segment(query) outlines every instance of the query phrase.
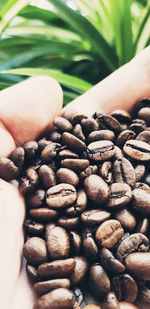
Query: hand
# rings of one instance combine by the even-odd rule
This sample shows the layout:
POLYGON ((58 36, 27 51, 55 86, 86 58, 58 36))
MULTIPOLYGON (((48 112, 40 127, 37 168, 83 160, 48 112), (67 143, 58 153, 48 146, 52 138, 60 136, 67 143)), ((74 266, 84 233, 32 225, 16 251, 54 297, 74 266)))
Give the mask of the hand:
MULTIPOLYGON (((0 155, 4 157, 8 155, 14 148, 16 144, 21 144, 28 140, 36 138, 42 132, 46 130, 54 117, 61 112, 62 96, 62 92, 56 81, 46 77, 35 77, 5 90, 0 93, 0 113, 1 117, 0 132, 0 139, 2 147, 0 155)), ((0 268, 0 289, 1 293, 0 304, 0 308, 20 309, 31 309, 34 300, 34 296, 23 269, 19 274, 20 267, 23 238, 22 228, 25 212, 24 202, 19 192, 11 185, 0 179, 0 202, 1 206, 0 221, 0 243, 1 247, 0 268)), ((131 61, 94 87, 86 93, 70 103, 70 107, 84 113, 92 114, 95 110, 100 108, 109 113, 115 108, 123 108, 130 110, 135 102, 145 97, 150 97, 150 46, 131 61)), ((133 309, 137 307, 123 302, 120 309, 133 309)))

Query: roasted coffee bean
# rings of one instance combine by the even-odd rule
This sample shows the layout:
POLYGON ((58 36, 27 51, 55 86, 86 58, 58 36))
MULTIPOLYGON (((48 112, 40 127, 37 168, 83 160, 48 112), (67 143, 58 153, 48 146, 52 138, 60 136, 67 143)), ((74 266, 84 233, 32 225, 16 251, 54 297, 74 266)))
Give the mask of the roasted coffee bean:
POLYGON ((125 129, 127 130, 123 130, 118 136, 116 140, 117 144, 119 147, 123 147, 124 144, 129 140, 136 138, 136 136, 135 132, 131 131, 133 130, 125 129))
POLYGON ((150 146, 149 144, 139 140, 130 140, 126 142, 123 148, 125 154, 129 156, 129 157, 138 161, 149 161, 150 159, 150 146))
POLYGON ((47 166, 48 165, 41 165, 38 171, 39 176, 45 189, 47 189, 51 187, 56 185, 56 177, 54 172, 52 168, 47 166))
POLYGON ((81 215, 81 222, 82 222, 87 225, 92 226, 96 226, 103 222, 104 221, 110 218, 111 215, 110 212, 104 210, 98 209, 91 209, 93 210, 88 210, 84 211, 81 215))
POLYGON ((112 168, 112 163, 109 161, 107 161, 103 163, 102 164, 99 169, 99 175, 109 184, 113 183, 113 179, 112 168))
POLYGON ((43 233, 45 229, 45 227, 43 223, 36 222, 30 219, 27 219, 25 222, 25 229, 27 233, 33 236, 40 236, 42 233, 43 235, 43 233))
POLYGON ((141 164, 139 164, 135 167, 134 171, 135 171, 136 182, 142 181, 140 180, 144 177, 145 171, 145 165, 141 164))
POLYGON ((64 183, 60 183, 62 184, 59 184, 50 188, 47 192, 47 196, 46 201, 48 206, 54 208, 58 209, 64 207, 68 206, 68 205, 72 204, 76 201, 77 197, 77 193, 75 188, 72 185, 64 183))
POLYGON ((44 150, 45 147, 51 143, 52 142, 46 139, 47 138, 43 138, 39 140, 38 143, 38 149, 40 153, 44 150))
POLYGON ((80 156, 76 153, 66 148, 66 149, 59 151, 59 158, 62 159, 75 158, 75 159, 79 157, 80 156))
POLYGON ((86 146, 84 142, 72 134, 67 132, 64 132, 62 135, 62 139, 65 144, 72 150, 74 150, 78 152, 79 150, 79 152, 85 150, 86 148, 86 146))
POLYGON ((18 177, 19 175, 19 169, 10 159, 6 158, 0 158, 0 178, 1 178, 7 181, 10 181, 18 177))
POLYGON ((83 212, 87 207, 87 202, 88 202, 86 193, 85 192, 83 189, 80 189, 77 193, 77 199, 75 204, 69 207, 65 210, 65 214, 69 216, 76 216, 83 212))
MULTIPOLYGON (((50 141, 58 143, 61 141, 61 134, 58 128, 54 127, 55 128, 52 128, 50 133, 49 136, 50 141)), ((45 147, 42 149, 43 150, 45 147)))
POLYGON ((98 167, 95 165, 89 165, 85 170, 80 173, 80 178, 83 179, 84 179, 89 176, 93 174, 97 174, 98 172, 98 167))
POLYGON ((59 144, 52 142, 46 146, 41 153, 41 159, 43 163, 49 163, 52 159, 56 157, 58 150, 60 146, 59 144))
POLYGON ((149 305, 150 303, 150 288, 149 288, 145 286, 141 288, 139 293, 138 298, 140 302, 142 305, 145 304, 149 305))
POLYGON ((135 252, 137 253, 132 253, 128 255, 125 259, 125 263, 127 268, 135 277, 146 281, 150 281, 150 252, 135 252))
POLYGON ((103 249, 100 252, 100 260, 101 264, 104 268, 105 269, 110 272, 119 273, 121 273, 125 271, 125 266, 117 259, 115 257, 111 251, 105 248, 101 248, 103 249))
POLYGON ((108 201, 109 195, 109 188, 107 184, 100 176, 96 175, 90 175, 84 180, 84 184, 85 190, 88 196, 91 200, 97 204, 103 204, 108 201))
POLYGON ((53 259, 60 259, 69 257, 70 253, 70 242, 69 235, 65 229, 61 227, 57 226, 56 226, 47 233, 47 246, 49 254, 52 260, 53 259))
POLYGON ((132 231, 135 228, 136 224, 136 219, 134 215, 128 210, 130 209, 123 208, 125 209, 118 210, 115 214, 115 218, 121 223, 122 227, 126 230, 132 231))
POLYGON ((36 220, 40 222, 50 222, 57 218, 58 214, 56 210, 51 209, 47 208, 37 208, 35 209, 31 209, 29 210, 29 214, 31 218, 36 220))
POLYGON ((149 191, 150 189, 149 185, 146 184, 142 182, 136 182, 134 186, 135 189, 140 189, 144 190, 149 191))
POLYGON ((65 159, 61 161, 61 166, 64 167, 75 170, 75 171, 82 170, 86 169, 89 165, 89 160, 85 159, 74 159, 68 158, 70 159, 65 159))
POLYGON ((84 119, 88 118, 86 115, 81 113, 82 114, 79 113, 75 113, 77 114, 74 114, 72 121, 73 125, 76 125, 77 123, 81 123, 82 119, 84 119))
POLYGON ((13 161, 14 164, 21 169, 23 166, 25 158, 25 151, 23 147, 19 146, 20 147, 17 147, 11 152, 10 157, 9 157, 11 161, 13 161))
POLYGON ((144 120, 147 124, 148 125, 150 125, 150 107, 145 107, 141 108, 138 112, 138 116, 139 118, 144 120))
POLYGON ((38 281, 39 280, 39 276, 37 270, 38 269, 34 266, 27 263, 26 266, 26 271, 29 278, 32 283, 34 283, 38 281))
POLYGON ((83 131, 87 134, 89 134, 91 132, 99 129, 99 126, 96 120, 92 118, 89 117, 85 119, 82 119, 80 124, 81 124, 83 131))
POLYGON ((47 258, 47 251, 46 244, 44 240, 38 237, 31 237, 33 238, 29 238, 24 245, 23 251, 24 255, 28 262, 35 266, 37 266, 42 263, 46 262, 47 258))
POLYGON ((136 137, 136 139, 147 143, 150 144, 150 131, 146 130, 142 132, 136 137))
POLYGON ((113 117, 108 115, 102 114, 97 117, 97 121, 102 129, 107 129, 111 130, 115 133, 117 134, 118 133, 121 131, 121 126, 117 119, 116 119, 113 117))
POLYGON ((140 233, 136 233, 132 234, 128 237, 123 240, 118 247, 116 255, 118 259, 122 261, 126 256, 133 252, 145 252, 149 250, 149 242, 148 238, 144 235, 140 233))
POLYGON ((75 302, 75 298, 72 292, 67 289, 63 288, 59 288, 52 291, 47 294, 44 295, 37 300, 33 308, 34 309, 71 309, 75 302))
MULTIPOLYGON (((76 305, 78 302, 78 306, 79 304, 80 306, 83 301, 83 294, 81 289, 77 287, 74 287, 73 290, 76 300, 76 305)), ((80 309, 80 307, 78 308, 80 309)))
POLYGON ((80 220, 81 219, 77 216, 78 217, 74 217, 68 218, 70 217, 62 216, 64 217, 59 217, 58 222, 57 220, 58 225, 59 225, 65 228, 71 230, 69 229, 74 229, 78 228, 80 220))
POLYGON ((109 292, 106 296, 102 304, 103 308, 106 309, 120 309, 120 306, 115 294, 113 292, 109 292))
POLYGON ((30 141, 26 142, 23 146, 23 147, 25 151, 25 156, 28 158, 26 159, 30 159, 34 157, 38 149, 38 143, 35 141, 30 141))
POLYGON ((72 124, 70 123, 72 122, 68 122, 70 121, 64 118, 59 116, 60 117, 56 117, 53 122, 53 123, 58 129, 62 131, 66 131, 70 132, 73 128, 72 124))
POLYGON ((138 221, 138 223, 136 227, 136 232, 139 233, 146 234, 148 230, 149 226, 149 219, 147 218, 140 218, 138 221))
POLYGON ((101 309, 101 307, 97 305, 93 304, 89 304, 85 306, 81 309, 101 309))
POLYGON ((130 113, 122 109, 116 109, 118 110, 114 110, 111 114, 111 116, 118 120, 120 123, 126 123, 130 124, 131 120, 131 116, 130 113))
POLYGON ((125 183, 114 183, 110 185, 110 194, 109 199, 107 205, 110 208, 118 209, 120 207, 127 205, 130 201, 132 197, 132 193, 131 189, 129 185, 125 183))
POLYGON ((25 177, 22 177, 19 184, 19 188, 20 192, 24 194, 29 193, 36 189, 39 183, 39 178, 37 173, 33 168, 29 168, 26 170, 26 174, 25 177))
POLYGON ((134 169, 130 161, 125 158, 121 158, 123 159, 117 160, 115 161, 113 165, 113 177, 116 183, 126 183, 131 186, 134 186, 136 180, 135 173, 134 169))
POLYGON ((104 222, 100 225, 96 231, 96 240, 98 243, 100 245, 105 248, 111 248, 117 244, 117 243, 123 235, 124 233, 124 231, 119 221, 111 219, 104 222))
POLYGON ((66 278, 62 278, 64 279, 53 279, 45 281, 38 282, 33 285, 33 288, 37 295, 40 296, 45 294, 51 291, 56 289, 61 288, 69 289, 70 287, 70 280, 66 278))
POLYGON ((138 188, 140 189, 134 189, 133 192, 133 202, 132 204, 135 210, 143 215, 148 216, 150 216, 150 190, 145 190, 138 188))
POLYGON ((115 150, 114 160, 115 159, 122 159, 124 157, 123 152, 118 146, 114 146, 115 150))
POLYGON ((41 189, 39 189, 33 192, 29 195, 28 195, 27 199, 27 203, 30 208, 36 208, 41 207, 45 199, 45 191, 41 189))
POLYGON ((137 297, 138 291, 138 287, 135 281, 130 275, 126 274, 123 274, 117 277, 114 277, 112 281, 112 288, 116 295, 118 300, 120 301, 124 301, 132 303, 134 303, 137 297))
POLYGON ((81 238, 79 234, 80 233, 78 233, 75 231, 70 231, 70 239, 71 245, 70 243, 71 247, 71 252, 76 255, 79 254, 81 247, 81 238))
POLYGON ((70 259, 58 260, 57 260, 50 262, 42 264, 38 267, 38 271, 39 275, 46 277, 57 278, 63 278, 70 275, 73 271, 75 267, 75 260, 72 258, 68 258, 70 259))
POLYGON ((67 107, 67 109, 64 109, 62 113, 62 117, 68 120, 72 123, 73 118, 77 115, 77 111, 76 111, 73 109, 67 107))
POLYGON ((73 129, 73 134, 78 138, 84 142, 85 140, 85 136, 83 132, 82 128, 80 124, 76 124, 73 129))
POLYGON ((73 285, 77 285, 83 281, 83 278, 84 280, 86 276, 89 268, 89 264, 86 258, 82 256, 75 256, 74 259, 76 264, 74 269, 70 277, 71 282, 73 285))
POLYGON ((57 172, 58 181, 61 183, 68 183, 74 186, 77 186, 79 183, 79 178, 75 172, 70 169, 64 168, 60 168, 57 172))
POLYGON ((144 129, 145 131, 146 125, 145 123, 134 122, 136 123, 132 123, 129 127, 129 129, 133 131, 133 133, 134 131, 136 135, 137 135, 143 131, 144 129))
POLYGON ((113 131, 109 130, 99 130, 91 132, 88 136, 88 143, 91 143, 97 141, 104 140, 108 140, 113 142, 115 138, 115 135, 113 131))
POLYGON ((92 231, 91 232, 90 228, 87 228, 83 231, 82 236, 82 245, 85 256, 90 260, 93 261, 97 260, 98 256, 98 248, 93 236, 92 231))
POLYGON ((90 267, 89 276, 89 288, 91 292, 95 299, 99 301, 103 299, 110 290, 110 281, 106 273, 102 267, 98 264, 94 264, 90 267))
POLYGON ((88 155, 88 157, 92 160, 96 161, 100 161, 107 160, 113 157, 115 153, 115 150, 114 145, 111 141, 107 140, 104 140, 100 141, 96 141, 89 144, 87 149, 88 155))

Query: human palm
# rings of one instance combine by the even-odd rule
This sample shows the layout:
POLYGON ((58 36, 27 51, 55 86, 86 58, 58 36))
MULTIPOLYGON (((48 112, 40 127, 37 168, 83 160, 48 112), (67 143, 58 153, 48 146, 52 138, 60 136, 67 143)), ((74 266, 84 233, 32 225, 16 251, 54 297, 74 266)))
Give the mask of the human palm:
MULTIPOLYGON (((23 144, 25 141, 34 139, 49 128, 49 124, 51 124, 55 116, 61 113, 62 103, 62 91, 58 83, 52 79, 44 76, 29 79, 0 93, 0 138, 1 144, 0 157, 8 156, 15 147, 15 145, 23 144)), ((24 239, 23 230, 22 228, 25 215, 25 207, 23 199, 17 189, 12 185, 0 179, 0 205, 1 209, 0 216, 0 246, 1 250, 0 259, 0 289, 1 293, 0 302, 0 308, 20 309, 31 309, 35 298, 32 291, 25 272, 23 262, 20 271, 20 267, 22 258, 22 250, 24 239)), ((127 110, 131 110, 135 102, 145 97, 150 97, 150 46, 129 63, 119 69, 103 81, 98 84, 86 93, 70 103, 69 107, 81 112, 91 115, 95 110, 100 109, 107 113, 117 108, 123 108, 127 110)), ((137 307, 126 303, 121 303, 121 309, 133 309, 137 307)))

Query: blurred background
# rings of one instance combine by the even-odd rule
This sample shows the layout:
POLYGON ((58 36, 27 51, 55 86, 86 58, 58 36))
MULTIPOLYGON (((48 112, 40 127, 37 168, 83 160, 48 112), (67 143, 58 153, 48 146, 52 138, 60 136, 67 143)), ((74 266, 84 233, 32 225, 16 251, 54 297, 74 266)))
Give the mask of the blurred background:
POLYGON ((66 104, 80 94, 86 91, 94 84, 102 79, 122 65, 127 62, 136 54, 145 47, 150 44, 150 0, 31 0, 0 0, 0 89, 3 89, 22 80, 28 76, 44 74, 54 77, 60 82, 64 90, 64 104, 66 104))

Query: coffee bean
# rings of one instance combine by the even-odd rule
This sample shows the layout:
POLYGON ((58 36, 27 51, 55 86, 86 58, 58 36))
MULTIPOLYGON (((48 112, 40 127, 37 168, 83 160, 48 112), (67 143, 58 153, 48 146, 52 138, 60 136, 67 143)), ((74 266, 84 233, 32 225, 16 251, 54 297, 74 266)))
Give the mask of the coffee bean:
POLYGON ((117 277, 114 277, 112 281, 112 288, 116 295, 118 300, 120 301, 124 301, 132 303, 134 303, 137 297, 138 291, 138 287, 135 281, 130 275, 126 274, 123 274, 117 277))
POLYGON ((138 117, 144 120, 145 122, 146 120, 146 122, 149 126, 150 122, 150 108, 148 107, 144 107, 140 109, 138 113, 138 117))
POLYGON ((79 254, 81 247, 81 238, 79 234, 80 233, 78 233, 75 231, 70 231, 70 236, 71 248, 71 252, 76 255, 79 254))
POLYGON ((85 170, 80 173, 80 179, 84 179, 89 176, 93 174, 97 174, 98 172, 98 167, 95 165, 89 165, 85 170))
POLYGON ((147 143, 150 144, 150 131, 146 130, 140 133, 139 134, 136 138, 136 139, 147 143))
POLYGON ((91 132, 99 129, 99 126, 96 120, 91 117, 91 118, 89 117, 85 119, 83 119, 81 120, 81 124, 83 131, 87 134, 89 134, 91 132))
POLYGON ((110 281, 106 273, 102 267, 98 264, 94 264, 90 267, 89 276, 89 288, 91 292, 95 299, 99 301, 103 299, 110 290, 110 281))
POLYGON ((149 305, 150 303, 150 289, 148 287, 144 286, 145 287, 141 288, 139 293, 138 298, 140 302, 142 305, 145 304, 149 305))
POLYGON ((65 214, 69 216, 76 216, 83 212, 87 207, 87 201, 88 203, 87 196, 84 190, 80 189, 77 193, 77 199, 75 204, 69 207, 65 210, 65 214))
POLYGON ((150 159, 150 146, 149 144, 139 140, 130 140, 126 142, 123 148, 125 154, 129 156, 129 157, 138 161, 149 161, 150 159))
POLYGON ((75 171, 82 170, 86 169, 89 165, 89 160, 83 159, 73 159, 69 158, 71 159, 65 159, 61 161, 61 166, 64 167, 75 170, 75 171))
POLYGON ((128 237, 123 240, 118 247, 116 255, 118 259, 122 261, 126 256, 133 252, 145 252, 149 250, 149 242, 148 238, 144 235, 140 233, 134 233, 136 234, 132 234, 128 237))
POLYGON ((120 159, 121 160, 124 156, 122 151, 118 146, 114 146, 115 150, 115 153, 114 158, 116 159, 120 159))
POLYGON ((135 277, 143 280, 148 281, 150 280, 150 252, 135 252, 137 253, 132 253, 128 255, 125 259, 125 263, 127 268, 135 277))
POLYGON ((52 168, 47 166, 48 165, 41 165, 38 171, 39 176, 45 189, 47 189, 51 187, 56 185, 56 177, 54 172, 52 168))
POLYGON ((100 225, 96 231, 96 240, 98 243, 100 245, 105 248, 111 248, 117 244, 117 243, 123 235, 124 233, 124 231, 119 221, 111 219, 104 222, 100 225))
POLYGON ((114 110, 111 114, 111 116, 118 120, 120 123, 125 123, 130 124, 131 120, 132 120, 131 117, 130 113, 122 109, 116 109, 118 110, 114 110))
POLYGON ((63 288, 58 288, 60 289, 56 289, 41 297, 37 300, 33 308, 34 309, 68 309, 72 308, 73 304, 74 304, 75 300, 73 293, 67 289, 63 288))
POLYGON ((84 211, 81 215, 81 221, 85 224, 90 226, 94 226, 98 225, 104 221, 110 218, 111 215, 110 212, 103 210, 96 209, 94 210, 90 210, 84 211))
POLYGON ((28 277, 32 283, 34 283, 38 281, 39 277, 36 267, 27 263, 26 266, 26 270, 28 277))
POLYGON ((118 133, 121 131, 121 127, 119 122, 118 121, 118 120, 111 116, 103 114, 102 114, 97 117, 97 121, 102 129, 109 129, 113 131, 113 132, 117 134, 118 133))
POLYGON ((97 175, 90 175, 84 180, 84 184, 85 190, 88 196, 91 200, 97 204, 103 204, 108 200, 109 196, 109 188, 107 184, 102 178, 97 175))
MULTIPOLYGON (((77 287, 74 287, 73 290, 76 300, 76 306, 78 302, 78 306, 81 305, 82 301, 83 303, 83 294, 81 289, 77 287)), ((80 309, 80 307, 78 308, 80 309)))
POLYGON ((17 147, 11 152, 10 157, 9 157, 11 161, 13 161, 14 164, 21 169, 23 166, 25 158, 25 151, 23 147, 19 146, 20 147, 17 147))
POLYGON ((142 181, 140 180, 144 177, 145 171, 145 165, 141 164, 139 164, 135 167, 134 171, 135 171, 136 182, 142 181))
POLYGON ((77 111, 76 111, 73 109, 67 107, 67 109, 64 109, 62 113, 62 117, 72 122, 73 118, 77 115, 77 111))
POLYGON ((49 292, 56 289, 61 288, 69 289, 70 287, 70 280, 65 278, 63 279, 55 279, 44 281, 39 282, 34 284, 33 287, 34 290, 38 296, 40 296, 49 292))
POLYGON ((106 296, 102 304, 103 308, 106 309, 120 309, 120 306, 115 294, 113 292, 109 292, 106 296))
POLYGON ((89 144, 87 149, 89 158, 92 160, 96 161, 100 161, 107 160, 114 156, 115 152, 114 144, 110 141, 104 140, 100 141, 96 141, 89 144))
POLYGON ((44 240, 38 237, 33 237, 29 239, 28 239, 26 243, 24 245, 23 251, 24 255, 28 262, 35 266, 37 266, 42 263, 46 262, 47 258, 47 252, 46 245, 44 240))
MULTIPOLYGON (((49 133, 49 137, 50 141, 58 143, 61 141, 61 134, 58 128, 57 127, 53 127, 51 130, 50 135, 49 133)), ((42 151, 44 148, 43 146, 43 148, 42 151)))
POLYGON ((85 306, 81 309, 101 309, 101 307, 97 305, 93 304, 89 304, 85 306))
POLYGON ((70 253, 70 241, 69 236, 67 232, 64 228, 57 226, 52 229, 51 229, 47 235, 47 245, 48 251, 50 255, 51 259, 60 259, 69 257, 70 253))
POLYGON ((36 220, 40 222, 50 222, 57 218, 58 214, 56 210, 51 209, 47 208, 37 208, 35 209, 31 209, 29 210, 29 214, 31 218, 36 220))
POLYGON ((74 158, 78 158, 80 156, 78 154, 66 148, 67 149, 64 149, 60 151, 59 152, 59 158, 62 159, 74 158))
POLYGON ((45 191, 41 189, 39 189, 33 192, 29 195, 28 195, 27 199, 27 203, 30 208, 36 208, 41 207, 45 199, 45 191))
POLYGON ((83 132, 82 128, 80 124, 76 124, 73 129, 73 134, 82 141, 85 142, 85 136, 83 132))
POLYGON ((118 146, 122 148, 125 143, 129 140, 136 138, 136 136, 135 132, 131 131, 133 130, 125 129, 127 130, 123 130, 118 136, 116 141, 118 146))
POLYGON ((64 118, 59 116, 60 117, 56 117, 53 122, 53 123, 58 129, 62 131, 66 131, 70 132, 71 131, 73 127, 71 123, 69 122, 70 121, 64 118))
POLYGON ((68 183, 74 186, 77 186, 79 183, 79 178, 75 172, 70 169, 64 168, 60 168, 57 172, 58 181, 61 183, 68 183))
POLYGON ((43 163, 47 163, 51 161, 52 159, 56 157, 58 150, 60 146, 59 144, 52 142, 46 146, 41 153, 41 159, 43 163))
POLYGON ((64 207, 68 206, 68 205, 72 204, 76 201, 77 197, 77 193, 75 188, 72 185, 64 183, 62 183, 57 185, 52 187, 53 188, 48 189, 47 194, 47 196, 46 201, 48 206, 54 208, 58 209, 64 207))
POLYGON ((132 231, 135 228, 136 224, 136 219, 135 217, 128 209, 124 208, 125 209, 118 210, 115 215, 115 218, 121 223, 122 227, 126 230, 132 231))
POLYGON ((98 248, 96 243, 94 239, 92 231, 91 232, 90 228, 87 228, 83 231, 82 236, 82 245, 85 256, 91 261, 93 261, 97 260, 98 256, 98 248))
POLYGON ((113 165, 113 175, 115 182, 121 183, 126 183, 131 186, 134 186, 136 180, 134 168, 133 167, 129 160, 125 159, 127 158, 121 158, 123 159, 116 160, 113 165))
POLYGON ((135 189, 140 189, 144 190, 149 191, 150 189, 149 185, 146 184, 142 182, 136 182, 134 186, 135 189))
POLYGON ((40 153, 44 150, 45 147, 51 143, 52 142, 46 139, 47 138, 43 138, 39 140, 38 143, 38 149, 40 153))
POLYGON ((44 224, 37 222, 34 221, 30 219, 27 219, 25 222, 25 229, 27 233, 33 236, 39 236, 44 233, 45 228, 44 224))
POLYGON ((19 175, 19 169, 10 159, 6 158, 0 158, 0 178, 1 178, 7 181, 10 181, 18 177, 19 175))
POLYGON ((149 226, 149 219, 147 218, 140 218, 140 220, 139 220, 137 225, 136 228, 136 232, 139 233, 146 234, 148 230, 149 226))
POLYGON ((99 130, 91 132, 88 136, 88 143, 91 143, 97 141, 104 140, 108 140, 113 142, 115 138, 115 136, 114 132, 113 132, 110 130, 99 130))
POLYGON ((117 273, 121 273, 125 271, 125 266, 117 259, 115 257, 111 251, 105 248, 102 248, 101 252, 100 253, 100 261, 103 267, 110 272, 117 273))
POLYGON ((74 229, 78 228, 80 220, 81 219, 77 216, 78 217, 73 217, 69 218, 65 216, 61 217, 60 216, 57 222, 58 224, 59 225, 65 228, 71 230, 69 229, 74 229))
POLYGON ((109 199, 107 205, 110 208, 118 209, 120 207, 127 205, 130 201, 132 197, 132 193, 131 189, 129 185, 125 183, 114 183, 110 185, 110 194, 109 199))
POLYGON ((62 139, 65 144, 72 150, 74 150, 78 152, 79 150, 79 152, 85 150, 86 148, 86 146, 84 142, 72 134, 67 132, 64 132, 62 135, 62 139))
POLYGON ((19 184, 19 188, 20 192, 24 194, 32 192, 34 190, 35 190, 39 183, 39 178, 37 172, 32 168, 28 168, 26 171, 26 173, 25 177, 22 177, 19 184))
POLYGON ((99 175, 109 184, 113 183, 113 179, 112 168, 112 163, 109 161, 107 161, 103 163, 102 164, 99 169, 99 175))
POLYGON ((140 213, 146 216, 150 216, 150 190, 148 191, 149 190, 135 189, 133 191, 133 202, 132 204, 135 210, 140 213))
POLYGON ((42 264, 38 267, 38 271, 39 275, 44 276, 42 277, 59 278, 63 278, 71 274, 73 271, 75 267, 75 260, 72 258, 68 258, 70 259, 61 260, 57 260, 50 262, 42 264))
POLYGON ((86 258, 82 256, 75 256, 74 259, 76 264, 74 269, 70 277, 71 283, 74 285, 76 285, 82 282, 85 277, 87 273, 89 268, 89 264, 86 258))

